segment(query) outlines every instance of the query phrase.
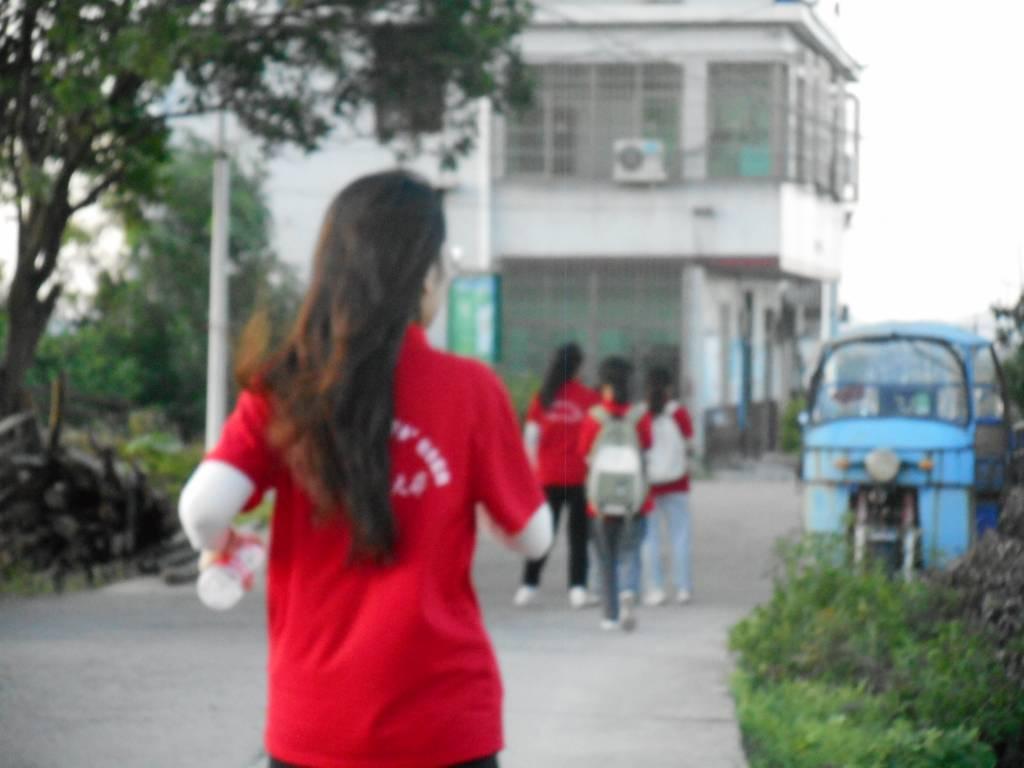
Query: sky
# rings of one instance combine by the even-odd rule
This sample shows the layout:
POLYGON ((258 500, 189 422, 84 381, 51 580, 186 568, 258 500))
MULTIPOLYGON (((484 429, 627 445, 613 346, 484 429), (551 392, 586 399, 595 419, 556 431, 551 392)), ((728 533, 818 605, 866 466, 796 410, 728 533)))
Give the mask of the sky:
POLYGON ((840 296, 856 321, 935 319, 963 322, 975 317, 986 321, 990 305, 1019 297, 1024 269, 1024 95, 1024 4, 1018 0, 973 0, 968 4, 943 0, 841 0, 841 30, 845 46, 865 67, 858 90, 862 103, 861 197, 844 258, 840 296))

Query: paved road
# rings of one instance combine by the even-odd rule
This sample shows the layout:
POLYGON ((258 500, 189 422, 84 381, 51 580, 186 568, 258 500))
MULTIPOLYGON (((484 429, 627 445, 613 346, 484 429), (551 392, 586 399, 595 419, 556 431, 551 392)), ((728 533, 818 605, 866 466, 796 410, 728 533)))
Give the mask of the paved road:
MULTIPOLYGON (((727 685, 731 664, 724 644, 728 627, 769 594, 772 541, 798 526, 798 499, 794 484, 734 481, 698 484, 695 490, 695 601, 689 606, 642 610, 636 634, 601 633, 596 610, 569 611, 564 594, 564 547, 560 541, 545 578, 542 605, 524 610, 511 608, 510 600, 520 564, 490 542, 482 543, 477 564, 477 580, 506 681, 507 750, 502 757, 503 768, 727 768, 745 766, 727 685)), ((189 588, 167 588, 152 580, 137 580, 83 595, 0 601, 0 765, 9 768, 182 768, 249 768, 258 752, 263 715, 265 647, 262 604, 252 596, 226 615, 204 610, 189 588)))

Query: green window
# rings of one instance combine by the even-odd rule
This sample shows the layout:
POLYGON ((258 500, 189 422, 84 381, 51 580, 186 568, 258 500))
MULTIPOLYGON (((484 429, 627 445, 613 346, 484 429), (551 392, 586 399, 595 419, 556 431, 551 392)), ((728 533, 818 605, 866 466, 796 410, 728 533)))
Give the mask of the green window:
POLYGON ((718 63, 709 66, 709 141, 708 174, 711 178, 774 178, 784 173, 783 141, 786 109, 785 65, 770 63, 718 63))

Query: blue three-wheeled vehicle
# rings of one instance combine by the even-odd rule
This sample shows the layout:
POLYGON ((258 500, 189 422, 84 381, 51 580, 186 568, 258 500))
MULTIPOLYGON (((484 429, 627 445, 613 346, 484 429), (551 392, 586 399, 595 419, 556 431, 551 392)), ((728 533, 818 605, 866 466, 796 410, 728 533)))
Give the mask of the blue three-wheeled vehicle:
POLYGON ((929 324, 895 324, 850 330, 824 346, 811 384, 807 411, 801 416, 804 428, 804 449, 801 472, 805 483, 804 516, 806 530, 817 533, 838 533, 848 536, 856 563, 873 556, 909 578, 917 567, 940 566, 965 552, 978 535, 996 524, 1015 439, 1006 386, 990 341, 955 327, 929 324))

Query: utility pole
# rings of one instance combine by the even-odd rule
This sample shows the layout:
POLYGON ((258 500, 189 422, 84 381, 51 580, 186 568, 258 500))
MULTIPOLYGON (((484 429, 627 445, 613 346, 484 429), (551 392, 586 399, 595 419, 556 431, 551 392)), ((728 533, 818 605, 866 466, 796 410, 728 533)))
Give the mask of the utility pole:
POLYGON ((229 310, 228 305, 228 249, 230 206, 229 195, 230 171, 225 138, 225 116, 223 110, 218 115, 217 143, 213 172, 212 217, 210 257, 207 380, 205 442, 207 450, 212 449, 219 439, 226 416, 227 395, 229 310))
POLYGON ((478 268, 485 273, 495 268, 492 261, 492 171, 491 167, 492 149, 492 105, 489 98, 483 97, 479 100, 478 113, 478 184, 479 188, 478 207, 478 268))

